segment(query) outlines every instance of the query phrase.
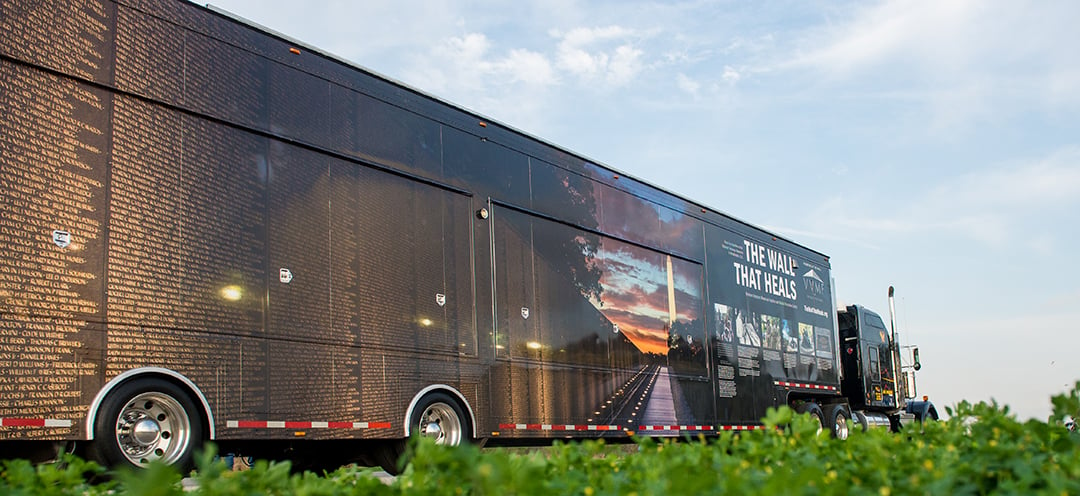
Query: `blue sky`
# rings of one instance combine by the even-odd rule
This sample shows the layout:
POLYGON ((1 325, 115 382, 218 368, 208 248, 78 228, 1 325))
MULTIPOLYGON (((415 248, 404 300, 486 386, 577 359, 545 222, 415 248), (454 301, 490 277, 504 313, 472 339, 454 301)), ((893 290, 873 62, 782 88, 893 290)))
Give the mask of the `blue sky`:
POLYGON ((923 365, 917 386, 939 404, 995 398, 1023 418, 1049 416, 1049 398, 1080 378, 1080 271, 1074 262, 1080 234, 1080 38, 1080 1, 916 0, 874 2, 773 1, 769 2, 705 1, 672 2, 543 0, 496 1, 376 0, 306 4, 276 0, 220 0, 214 5, 420 89, 831 255, 838 299, 887 312, 886 287, 896 285, 901 340, 920 345, 923 365))

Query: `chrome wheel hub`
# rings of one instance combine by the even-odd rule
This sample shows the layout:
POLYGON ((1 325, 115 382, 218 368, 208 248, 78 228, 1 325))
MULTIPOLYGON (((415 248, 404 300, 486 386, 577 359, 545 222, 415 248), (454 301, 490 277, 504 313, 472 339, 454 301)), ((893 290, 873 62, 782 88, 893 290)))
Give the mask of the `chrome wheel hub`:
POLYGON ((460 419, 452 407, 444 403, 436 403, 426 408, 421 417, 420 432, 422 436, 434 439, 437 444, 454 446, 460 444, 462 439, 462 425, 460 419))
POLYGON ((183 407, 174 397, 153 391, 138 395, 129 401, 121 411, 116 423, 115 430, 116 441, 122 453, 133 465, 144 466, 154 461, 161 461, 168 464, 175 462, 186 450, 191 438, 191 421, 183 407))
POLYGON ((846 440, 849 435, 849 426, 846 418, 842 416, 838 416, 834 429, 835 437, 841 440, 846 440))

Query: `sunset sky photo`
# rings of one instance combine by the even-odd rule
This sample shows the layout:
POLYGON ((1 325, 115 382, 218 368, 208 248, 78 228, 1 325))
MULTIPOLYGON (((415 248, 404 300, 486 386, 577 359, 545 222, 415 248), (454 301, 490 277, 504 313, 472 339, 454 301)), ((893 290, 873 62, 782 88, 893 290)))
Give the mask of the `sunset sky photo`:
POLYGON ((680 261, 672 262, 671 279, 674 283, 674 291, 669 291, 668 256, 622 242, 604 239, 593 263, 602 269, 601 284, 603 289, 600 300, 591 299, 592 304, 621 330, 642 352, 664 355, 668 350, 668 332, 673 313, 676 321, 692 321, 700 318, 700 268, 697 275, 688 274, 696 265, 680 261))

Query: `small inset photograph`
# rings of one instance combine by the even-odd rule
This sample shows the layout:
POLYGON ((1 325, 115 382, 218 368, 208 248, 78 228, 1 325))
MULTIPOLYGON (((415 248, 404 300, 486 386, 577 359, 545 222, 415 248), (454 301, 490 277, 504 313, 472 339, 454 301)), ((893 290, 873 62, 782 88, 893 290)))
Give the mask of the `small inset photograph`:
POLYGON ((745 320, 742 324, 741 328, 738 333, 739 344, 747 346, 761 346, 761 336, 756 322, 760 319, 751 318, 745 320))
POLYGON ((791 328, 790 323, 786 318, 782 323, 782 335, 784 351, 793 353, 798 351, 798 331, 791 328))
POLYGON ((823 327, 815 327, 817 356, 827 358, 832 358, 832 349, 833 351, 831 336, 831 330, 823 327))
POLYGON ((763 314, 761 317, 761 331, 763 335, 764 347, 770 349, 781 350, 781 318, 763 314))
POLYGON ((715 302, 714 306, 716 326, 715 333, 717 338, 724 342, 733 342, 735 338, 735 324, 736 316, 733 308, 715 302))
POLYGON ((801 352, 805 354, 814 354, 814 344, 815 336, 813 326, 807 324, 799 323, 799 347, 801 352))

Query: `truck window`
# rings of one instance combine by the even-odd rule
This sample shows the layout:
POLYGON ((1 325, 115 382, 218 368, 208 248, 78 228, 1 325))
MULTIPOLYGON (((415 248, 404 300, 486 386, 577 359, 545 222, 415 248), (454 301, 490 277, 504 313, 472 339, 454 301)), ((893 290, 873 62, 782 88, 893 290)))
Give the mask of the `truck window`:
POLYGON ((878 329, 885 330, 886 328, 882 320, 878 315, 870 313, 863 313, 864 324, 871 326, 878 329))
POLYGON ((873 346, 869 348, 869 360, 871 379, 875 381, 880 380, 879 352, 877 348, 873 346))

